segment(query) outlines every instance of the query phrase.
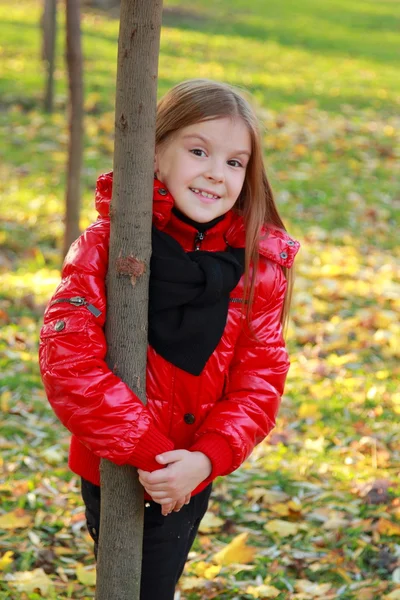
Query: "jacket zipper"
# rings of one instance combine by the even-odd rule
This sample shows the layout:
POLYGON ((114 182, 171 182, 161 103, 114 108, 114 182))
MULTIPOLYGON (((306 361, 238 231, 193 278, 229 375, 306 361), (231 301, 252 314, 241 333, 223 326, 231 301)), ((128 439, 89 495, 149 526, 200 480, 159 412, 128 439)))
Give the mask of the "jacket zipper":
POLYGON ((77 296, 78 297, 64 298, 56 299, 50 303, 50 307, 51 306, 58 303, 68 303, 76 307, 85 306, 95 317, 99 317, 102 313, 98 308, 91 304, 87 302, 86 298, 77 296))
POLYGON ((196 234, 194 242, 194 249, 195 251, 199 251, 201 247, 201 243, 202 243, 205 237, 205 232, 198 231, 196 234))

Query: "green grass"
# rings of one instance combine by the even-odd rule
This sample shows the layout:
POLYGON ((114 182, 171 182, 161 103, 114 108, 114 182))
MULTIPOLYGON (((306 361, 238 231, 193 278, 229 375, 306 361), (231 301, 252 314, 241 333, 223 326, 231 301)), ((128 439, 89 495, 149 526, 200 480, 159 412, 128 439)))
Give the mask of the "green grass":
MULTIPOLYGON (((224 80, 252 92, 263 132, 266 166, 280 210, 290 232, 302 241, 288 341, 292 364, 276 431, 254 453, 238 473, 216 484, 211 509, 226 522, 221 530, 198 538, 186 574, 201 578, 215 551, 245 528, 250 532, 249 543, 259 548, 253 563, 245 568, 224 567, 201 595, 189 586, 184 596, 187 600, 219 596, 222 600, 254 598, 261 580, 279 590, 278 600, 319 597, 302 591, 302 581, 331 586, 322 597, 346 600, 384 600, 393 587, 393 567, 398 546, 400 445, 398 440, 400 331, 399 168, 400 84, 398 74, 398 31, 400 8, 395 1, 283 0, 277 3, 237 0, 167 0, 165 6, 159 73, 159 95, 180 80, 198 76, 224 80), (274 518, 302 525, 295 535, 283 538, 262 528, 274 518), (363 483, 384 479, 391 485, 378 504, 370 504, 363 483), (284 491, 288 499, 276 505, 257 495, 259 489, 284 491), (329 519, 339 523, 330 530, 329 519)), ((93 563, 88 536, 81 527, 83 518, 77 479, 66 468, 68 437, 49 408, 41 386, 36 357, 38 332, 45 303, 58 281, 62 240, 67 127, 63 10, 59 11, 55 114, 48 116, 41 109, 45 73, 40 58, 39 1, 27 0, 14 4, 0 0, 0 197, 0 389, 2 466, 0 516, 18 508, 33 519, 29 528, 0 529, 0 561, 5 552, 13 551, 8 574, 45 567, 54 585, 49 598, 92 598, 93 588, 77 581, 76 566, 93 563)), ((82 228, 95 218, 93 192, 96 176, 112 167, 115 80, 118 21, 106 13, 87 11, 82 18, 85 62, 85 138, 82 228)), ((14 592, 11 583, 0 579, 0 598, 31 600, 41 596, 14 592)))

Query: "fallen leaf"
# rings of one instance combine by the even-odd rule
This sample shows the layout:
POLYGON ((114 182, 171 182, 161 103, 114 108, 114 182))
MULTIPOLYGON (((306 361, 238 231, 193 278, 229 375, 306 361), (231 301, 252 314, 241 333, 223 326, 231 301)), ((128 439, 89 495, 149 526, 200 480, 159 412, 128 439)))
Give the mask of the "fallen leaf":
POLYGON ((13 561, 14 553, 11 551, 6 551, 0 560, 0 570, 5 570, 13 561))
POLYGON ((304 579, 296 580, 295 586, 298 591, 312 595, 314 597, 320 597, 325 595, 331 588, 331 584, 327 583, 322 584, 318 584, 304 579))
POLYGON ((381 534, 391 536, 396 536, 400 535, 400 525, 383 518, 380 518, 378 522, 377 521, 376 530, 381 534))
POLYGON ((191 571, 196 574, 196 576, 200 577, 204 577, 207 579, 213 579, 214 576, 218 575, 222 567, 218 565, 212 565, 205 561, 200 561, 191 565, 191 571))
POLYGON ((179 587, 181 590, 186 592, 200 590, 204 590, 205 585, 207 584, 207 580, 201 578, 195 577, 184 577, 180 579, 179 587))
POLYGON ((315 403, 303 403, 300 407, 298 413, 299 418, 303 419, 306 418, 320 418, 321 414, 319 410, 318 405, 315 403))
POLYGON ((226 565, 234 563, 246 564, 252 562, 257 549, 246 545, 246 541, 248 537, 248 533, 244 532, 235 537, 227 546, 213 556, 213 561, 220 565, 226 565))
POLYGON ((299 524, 277 519, 270 521, 263 527, 269 532, 277 534, 280 537, 285 537, 297 534, 300 528, 299 524))
POLYGON ((41 568, 39 568, 32 571, 20 572, 5 575, 4 579, 9 583, 10 587, 14 587, 18 591, 22 592, 33 593, 39 589, 42 596, 46 596, 53 587, 53 584, 51 580, 41 568))
POLYGON ((9 513, 6 513, 0 516, 0 529, 10 529, 25 528, 31 525, 32 521, 32 516, 28 514, 27 515, 23 509, 17 509, 9 513))
POLYGON ((207 511, 201 521, 199 528, 199 533, 209 533, 221 529, 224 524, 224 520, 220 518, 210 511, 207 511))
POLYGON ((400 600, 400 588, 393 590, 392 592, 385 596, 385 599, 388 600, 400 600))
POLYGON ((281 593, 278 589, 272 586, 266 585, 262 585, 258 586, 249 586, 246 590, 246 594, 253 596, 254 598, 265 599, 275 598, 281 593))
POLYGON ((76 568, 76 576, 79 582, 87 586, 95 586, 96 582, 96 565, 92 565, 86 566, 82 564, 78 564, 76 568))
POLYGON ((367 587, 369 588, 364 588, 357 590, 357 600, 376 600, 376 590, 375 588, 367 587))
POLYGON ((249 490, 247 496, 254 502, 259 502, 261 501, 265 504, 269 505, 286 502, 290 498, 286 493, 279 491, 266 489, 261 487, 257 487, 249 490))

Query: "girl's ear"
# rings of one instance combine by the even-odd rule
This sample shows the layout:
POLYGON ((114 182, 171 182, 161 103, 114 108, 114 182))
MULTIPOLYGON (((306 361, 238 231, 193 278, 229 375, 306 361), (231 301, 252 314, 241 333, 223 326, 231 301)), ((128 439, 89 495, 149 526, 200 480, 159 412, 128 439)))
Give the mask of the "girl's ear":
POLYGON ((155 178, 157 178, 158 166, 158 157, 156 152, 154 159, 154 174, 155 178))

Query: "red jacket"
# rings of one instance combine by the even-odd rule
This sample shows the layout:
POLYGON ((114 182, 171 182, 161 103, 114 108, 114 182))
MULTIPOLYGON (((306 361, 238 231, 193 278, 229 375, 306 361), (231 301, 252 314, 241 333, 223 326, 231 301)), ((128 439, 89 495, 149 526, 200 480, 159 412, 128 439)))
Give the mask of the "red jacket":
MULTIPOLYGON (((117 464, 130 464, 148 471, 162 468, 155 460, 155 455, 174 449, 185 449, 204 452, 212 461, 212 474, 192 493, 197 493, 217 476, 228 474, 238 468, 255 447, 273 429, 289 364, 281 331, 280 318, 287 283, 280 266, 290 267, 300 245, 280 229, 270 228, 261 236, 260 255, 252 317, 252 325, 257 339, 249 335, 242 312, 243 278, 232 292, 227 321, 223 336, 199 377, 192 375, 167 362, 149 346, 147 356, 147 405, 143 406, 139 399, 108 367, 105 361, 106 343, 103 328, 106 316, 105 278, 107 271, 110 222, 109 209, 112 187, 112 173, 99 177, 96 192, 96 207, 100 216, 71 247, 63 265, 61 281, 46 309, 40 337, 40 368, 47 396, 57 416, 72 434, 69 465, 74 472, 99 486, 99 463, 102 456, 117 464)), ((193 251, 196 229, 170 213, 174 201, 161 182, 155 180, 154 224, 174 237, 186 251, 193 251)), ((244 248, 245 234, 242 218, 231 211, 206 234, 200 249, 211 251, 223 251, 227 245, 244 248)))

